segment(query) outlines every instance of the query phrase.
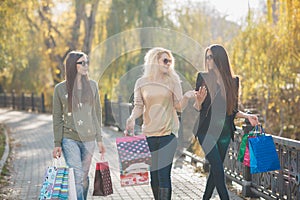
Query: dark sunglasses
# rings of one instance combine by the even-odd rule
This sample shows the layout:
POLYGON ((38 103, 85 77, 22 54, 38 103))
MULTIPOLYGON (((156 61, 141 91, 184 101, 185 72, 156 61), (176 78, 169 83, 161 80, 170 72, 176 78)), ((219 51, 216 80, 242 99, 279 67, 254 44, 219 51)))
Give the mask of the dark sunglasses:
POLYGON ((212 60, 213 59, 213 55, 208 55, 207 57, 206 55, 206 60, 212 60))
POLYGON ((81 62, 76 62, 76 64, 81 64, 83 66, 88 66, 89 65, 89 61, 79 61, 81 62))
POLYGON ((172 60, 165 58, 163 61, 164 64, 172 63, 172 60))

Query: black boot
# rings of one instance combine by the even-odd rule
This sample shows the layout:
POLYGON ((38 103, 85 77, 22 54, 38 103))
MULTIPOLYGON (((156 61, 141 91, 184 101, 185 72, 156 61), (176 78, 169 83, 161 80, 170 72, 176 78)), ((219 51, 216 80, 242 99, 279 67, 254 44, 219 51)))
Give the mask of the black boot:
POLYGON ((159 200, 171 200, 171 189, 169 188, 159 188, 159 200))
POLYGON ((151 186, 154 197, 155 200, 159 200, 159 188, 154 186, 151 186))

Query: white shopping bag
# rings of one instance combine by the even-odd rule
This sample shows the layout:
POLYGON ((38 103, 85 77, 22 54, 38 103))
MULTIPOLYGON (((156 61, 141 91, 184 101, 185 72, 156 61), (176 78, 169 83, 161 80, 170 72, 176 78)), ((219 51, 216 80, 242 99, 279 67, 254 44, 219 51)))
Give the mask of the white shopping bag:
POLYGON ((68 200, 77 200, 77 196, 75 184, 74 170, 73 168, 69 168, 69 175, 68 179, 69 183, 69 189, 68 187, 69 191, 68 200))

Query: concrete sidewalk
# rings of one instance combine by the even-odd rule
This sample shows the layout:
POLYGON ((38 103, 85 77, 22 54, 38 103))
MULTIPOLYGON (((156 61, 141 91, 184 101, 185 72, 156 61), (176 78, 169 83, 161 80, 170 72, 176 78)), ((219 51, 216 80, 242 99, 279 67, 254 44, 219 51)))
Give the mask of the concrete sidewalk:
MULTIPOLYGON (((12 159, 12 173, 9 185, 5 187, 1 186, 0 191, 0 199, 29 200, 38 198, 45 170, 48 166, 52 164, 52 159, 51 155, 53 147, 52 116, 49 114, 38 114, 4 109, 0 109, 0 123, 5 123, 9 129, 9 136, 12 147, 10 156, 12 159)), ((94 176, 95 170, 95 163, 100 160, 100 154, 95 151, 90 171, 90 185, 88 199, 135 199, 139 199, 148 200, 153 199, 152 193, 149 185, 129 187, 120 187, 118 159, 115 138, 123 134, 109 127, 103 127, 103 133, 104 141, 107 151, 106 158, 109 163, 113 185, 114 194, 104 197, 92 197, 94 176)), ((183 163, 172 169, 172 182, 173 190, 172 199, 176 200, 187 199, 202 199, 203 192, 205 187, 206 179, 205 175, 200 173, 195 173, 193 167, 183 163)), ((230 191, 230 199, 235 200, 242 200, 235 194, 230 191)), ((215 193, 213 200, 218 200, 219 196, 215 193)))

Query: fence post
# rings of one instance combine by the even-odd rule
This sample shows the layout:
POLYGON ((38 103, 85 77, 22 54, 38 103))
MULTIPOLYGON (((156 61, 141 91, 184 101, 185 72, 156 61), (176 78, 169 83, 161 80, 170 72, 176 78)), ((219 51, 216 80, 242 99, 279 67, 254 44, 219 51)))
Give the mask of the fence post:
POLYGON ((43 113, 47 112, 45 110, 45 104, 44 97, 44 93, 41 93, 41 112, 43 113))
POLYGON ((16 106, 15 105, 15 93, 13 89, 12 92, 12 107, 14 110, 16 106))
POLYGON ((4 94, 4 107, 7 107, 7 99, 6 92, 2 93, 4 94))
POLYGON ((108 112, 108 107, 107 106, 108 102, 108 98, 106 93, 104 96, 104 125, 107 126, 108 125, 107 118, 108 114, 107 116, 108 112))
POLYGON ((23 91, 21 94, 21 110, 25 110, 25 95, 23 91))
POLYGON ((118 123, 117 123, 119 127, 118 126, 119 131, 122 131, 122 108, 121 110, 122 97, 120 96, 118 96, 118 104, 119 116, 118 123))
POLYGON ((32 91, 31 96, 31 110, 34 111, 35 111, 35 103, 34 94, 32 91))
MULTIPOLYGON (((244 168, 243 175, 244 179, 242 183, 242 195, 245 197, 257 197, 251 190, 252 179, 252 175, 250 173, 250 167, 246 166, 244 166, 244 168)), ((245 123, 242 127, 243 131, 244 134, 249 133, 253 128, 253 127, 247 118, 246 120, 245 118, 245 123)), ((247 113, 249 113, 248 111, 247 113)))

